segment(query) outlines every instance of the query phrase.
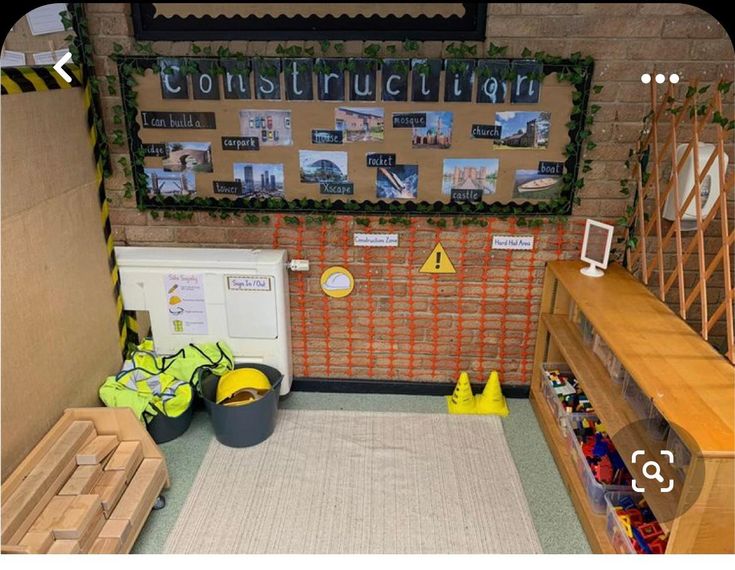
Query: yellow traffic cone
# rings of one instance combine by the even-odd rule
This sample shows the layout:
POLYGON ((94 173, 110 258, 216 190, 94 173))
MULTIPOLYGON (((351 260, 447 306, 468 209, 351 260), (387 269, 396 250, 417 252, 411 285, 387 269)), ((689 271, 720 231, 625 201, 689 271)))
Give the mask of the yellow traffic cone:
POLYGON ((475 399, 473 395, 469 379, 467 372, 462 371, 460 375, 452 396, 447 396, 448 412, 451 414, 475 414, 475 399))
POLYGON ((506 401, 502 393, 499 381, 499 377, 497 371, 492 371, 488 379, 481 395, 475 396, 476 404, 476 413, 486 415, 492 414, 494 415, 507 416, 509 412, 506 401))

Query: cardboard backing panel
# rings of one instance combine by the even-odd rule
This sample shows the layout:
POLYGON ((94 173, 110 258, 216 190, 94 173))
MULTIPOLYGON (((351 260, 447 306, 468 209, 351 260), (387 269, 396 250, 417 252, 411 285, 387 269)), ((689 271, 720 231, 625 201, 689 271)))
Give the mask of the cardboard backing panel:
POLYGON ((85 127, 86 118, 83 113, 83 91, 79 89, 65 89, 61 90, 26 93, 21 96, 2 97, 2 167, 3 191, 0 196, 3 221, 28 210, 38 207, 41 203, 94 180, 94 161, 85 127), (64 136, 65 132, 76 135, 64 136))
POLYGON ((121 362, 118 340, 117 317, 101 223, 92 152, 89 144, 81 89, 69 89, 4 97, 2 101, 2 202, 3 208, 2 231, 2 336, 2 479, 6 477, 56 421, 66 407, 95 405, 98 401, 97 389, 105 377, 119 369, 121 362))
MULTIPOLYGON (((229 199, 225 194, 214 194, 212 181, 234 181, 233 163, 254 163, 283 164, 285 200, 305 198, 340 200, 349 199, 377 202, 376 187, 377 168, 366 166, 366 153, 395 153, 398 165, 418 165, 419 179, 417 201, 436 202, 449 202, 450 197, 442 192, 443 161, 447 159, 474 158, 499 159, 499 167, 495 194, 485 194, 484 202, 526 201, 527 197, 512 197, 516 170, 537 170, 541 161, 565 162, 564 147, 570 143, 568 125, 572 110, 572 85, 558 81, 554 73, 543 80, 539 103, 530 104, 512 103, 497 104, 442 102, 433 103, 376 101, 372 102, 344 101, 235 100, 222 98, 217 100, 185 99, 162 99, 160 76, 149 70, 137 80, 139 138, 142 143, 211 142, 213 173, 195 172, 196 196, 229 199), (527 111, 551 113, 548 149, 495 149, 491 140, 471 138, 472 124, 496 124, 496 112, 527 111), (292 146, 262 146, 256 151, 240 151, 222 150, 222 137, 241 137, 240 110, 258 110, 291 111, 292 146), (377 142, 347 142, 343 144, 311 144, 312 129, 335 129, 335 110, 340 107, 363 108, 380 108, 384 110, 384 140, 377 142), (349 197, 320 194, 319 183, 301 183, 299 167, 299 150, 347 152, 348 158, 348 180, 354 183, 354 194, 349 197), (450 149, 412 148, 412 128, 392 128, 392 113, 422 112, 444 111, 453 113, 452 139, 450 149), (216 129, 176 129, 142 128, 141 111, 190 112, 215 112, 216 129)), ((163 158, 145 157, 146 168, 163 168, 163 158)), ((444 73, 438 91, 444 93, 444 73)))

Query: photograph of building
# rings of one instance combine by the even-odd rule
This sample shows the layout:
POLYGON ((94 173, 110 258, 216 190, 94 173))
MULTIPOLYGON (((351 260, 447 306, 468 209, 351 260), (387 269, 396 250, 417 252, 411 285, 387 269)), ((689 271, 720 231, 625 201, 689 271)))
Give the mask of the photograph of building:
POLYGON ((179 172, 173 172, 158 168, 144 168, 146 176, 147 188, 149 195, 172 196, 178 195, 185 196, 195 195, 196 191, 195 176, 193 172, 189 170, 183 170, 179 172))
POLYGON ((166 144, 167 157, 163 159, 162 164, 165 171, 172 172, 180 172, 186 170, 197 172, 213 172, 211 148, 211 143, 207 142, 170 142, 166 144))
POLYGON ((380 108, 338 107, 335 111, 335 129, 343 131, 345 142, 378 142, 384 140, 384 110, 380 108))
POLYGON ((233 176, 236 182, 240 182, 242 188, 241 195, 248 197, 284 197, 284 173, 283 164, 247 163, 235 163, 233 166, 233 176))
POLYGON ((446 149, 450 147, 451 143, 453 116, 452 112, 436 112, 433 111, 425 113, 426 117, 426 127, 414 127, 412 130, 412 148, 435 148, 446 149))
POLYGON ((445 159, 443 164, 442 193, 450 196, 453 190, 481 190, 483 194, 495 194, 499 163, 499 159, 445 159))
POLYGON ((348 161, 346 152, 334 151, 308 151, 299 150, 300 182, 305 183, 330 182, 344 182, 348 180, 348 171, 347 167, 348 161))
POLYGON ((266 110, 253 109, 249 110, 241 110, 239 114, 240 118, 240 136, 254 137, 258 138, 260 146, 287 146, 292 145, 292 135, 291 112, 287 110, 266 110))
POLYGON ((494 143, 495 149, 510 148, 544 149, 548 148, 550 124, 550 112, 505 111, 496 113, 496 125, 501 126, 501 138, 494 143))

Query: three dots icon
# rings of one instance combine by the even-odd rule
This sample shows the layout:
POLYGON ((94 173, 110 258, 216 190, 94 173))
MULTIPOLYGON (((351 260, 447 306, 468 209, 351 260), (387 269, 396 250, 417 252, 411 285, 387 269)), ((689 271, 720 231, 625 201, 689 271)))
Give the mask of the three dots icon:
MULTIPOLYGON (((645 73, 641 75, 641 82, 645 84, 649 84, 654 78, 649 73, 645 73)), ((678 83, 680 79, 679 75, 675 73, 669 74, 669 81, 673 84, 678 83)), ((663 84, 666 80, 666 76, 660 73, 655 75, 655 81, 659 84, 663 84)))

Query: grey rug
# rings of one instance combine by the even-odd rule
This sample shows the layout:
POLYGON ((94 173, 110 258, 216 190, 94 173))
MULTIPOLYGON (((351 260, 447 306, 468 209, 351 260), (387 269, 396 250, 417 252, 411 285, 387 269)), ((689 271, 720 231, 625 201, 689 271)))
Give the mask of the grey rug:
POLYGON ((538 553, 542 552, 513 460, 508 449, 500 420, 496 417, 340 411, 280 410, 275 433, 265 443, 246 449, 228 448, 213 440, 183 508, 165 546, 165 553, 538 553))

